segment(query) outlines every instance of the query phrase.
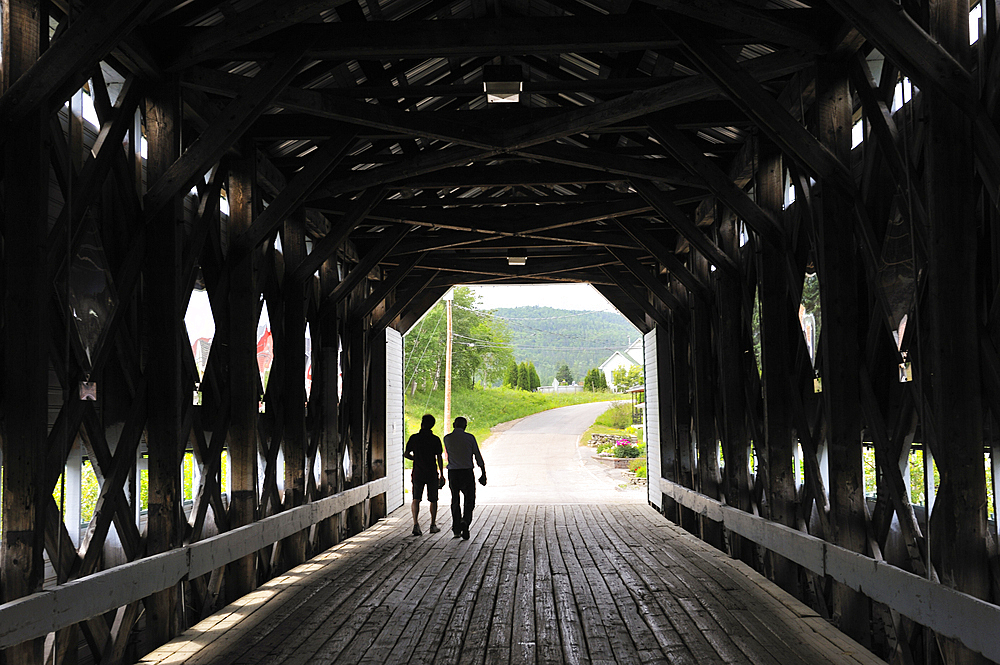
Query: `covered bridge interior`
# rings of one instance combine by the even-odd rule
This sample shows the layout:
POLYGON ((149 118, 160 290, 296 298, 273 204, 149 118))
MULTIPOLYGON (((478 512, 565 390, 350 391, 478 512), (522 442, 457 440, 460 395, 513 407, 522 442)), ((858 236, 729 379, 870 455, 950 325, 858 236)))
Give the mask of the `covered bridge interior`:
POLYGON ((373 524, 403 503, 401 335, 454 284, 590 282, 645 334, 649 502, 676 524, 762 572, 891 663, 971 663, 1000 659, 1000 574, 996 505, 1000 450, 1000 175, 998 6, 994 0, 376 0, 3 0, 0 120, 2 160, 2 534, 0 644, 5 664, 129 661, 259 584, 373 524), (194 290, 208 292, 216 334, 198 365, 183 320, 194 290), (265 381, 258 364, 257 328, 266 307, 273 337, 273 364, 265 381), (81 467, 93 470, 100 487, 92 517, 80 513, 81 467), (802 335, 803 298, 822 305, 819 335, 802 335))

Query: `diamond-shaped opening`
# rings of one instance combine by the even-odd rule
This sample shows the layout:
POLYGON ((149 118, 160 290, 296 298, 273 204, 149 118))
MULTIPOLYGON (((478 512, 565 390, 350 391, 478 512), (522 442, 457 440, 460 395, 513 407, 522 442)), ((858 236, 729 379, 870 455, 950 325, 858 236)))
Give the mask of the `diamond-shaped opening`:
POLYGON ((199 374, 199 381, 203 378, 208 361, 216 328, 207 291, 196 288, 191 293, 185 315, 184 321, 196 366, 199 374))
POLYGON ((311 324, 307 323, 305 331, 305 387, 306 397, 307 401, 311 397, 312 374, 312 362, 313 358, 312 351, 312 343, 311 324))
POLYGON ((819 337, 821 329, 820 282, 817 273, 807 273, 803 282, 802 295, 798 315, 802 331, 813 366, 815 367, 819 337))
MULTIPOLYGON (((886 229, 882 247, 882 259, 877 278, 877 287, 881 292, 883 301, 888 309, 886 313, 890 326, 893 330, 897 348, 903 350, 907 316, 914 303, 916 291, 916 277, 922 266, 921 257, 914 255, 911 226, 906 215, 897 213, 890 221, 886 229)), ((898 211, 904 209, 910 204, 900 195, 895 202, 898 211)))
POLYGON ((68 307, 84 357, 84 363, 90 367, 103 342, 106 326, 114 311, 118 300, 101 242, 95 226, 89 219, 77 235, 74 253, 70 258, 68 270, 68 307))
POLYGON ((352 464, 350 455, 349 451, 345 448, 344 452, 343 461, 343 467, 344 475, 345 479, 350 479, 352 476, 352 464))
POLYGON ((257 361, 261 379, 261 385, 265 393, 274 356, 273 347, 273 339, 270 326, 267 306, 265 301, 262 308, 257 327, 257 361))

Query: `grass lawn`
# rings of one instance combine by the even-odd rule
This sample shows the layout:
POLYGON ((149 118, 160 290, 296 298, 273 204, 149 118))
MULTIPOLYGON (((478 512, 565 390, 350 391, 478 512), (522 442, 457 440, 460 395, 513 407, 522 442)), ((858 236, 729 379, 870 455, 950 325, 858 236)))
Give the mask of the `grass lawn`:
MULTIPOLYGON (((596 433, 603 434, 613 434, 626 435, 625 429, 632 425, 631 414, 631 404, 628 400, 620 402, 599 416, 591 427, 581 436, 581 442, 585 443, 589 442, 591 435, 596 433)), ((642 430, 639 429, 640 443, 642 430)))
MULTIPOLYGON (((481 442, 489 436, 490 428, 498 424, 550 409, 577 404, 622 399, 619 395, 603 392, 584 392, 568 394, 535 393, 506 388, 463 390, 452 394, 452 419, 458 416, 465 416, 469 422, 467 430, 481 442)), ((418 430, 421 417, 426 413, 433 414, 437 421, 434 430, 439 436, 443 429, 443 390, 430 393, 407 394, 405 398, 405 424, 404 439, 418 430)))

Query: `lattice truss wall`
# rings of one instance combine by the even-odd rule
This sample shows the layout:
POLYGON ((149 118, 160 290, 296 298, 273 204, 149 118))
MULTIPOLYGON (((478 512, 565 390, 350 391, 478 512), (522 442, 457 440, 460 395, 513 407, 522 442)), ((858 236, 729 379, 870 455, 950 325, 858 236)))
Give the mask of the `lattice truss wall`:
POLYGON ((121 662, 344 535, 360 531, 399 502, 399 406, 385 386, 399 385, 398 339, 452 284, 501 281, 590 281, 647 336, 657 441, 653 504, 684 527, 755 566, 891 662, 964 663, 999 658, 997 498, 1000 446, 1000 233, 1000 142, 996 125, 1000 55, 996 2, 978 3, 977 41, 970 47, 968 1, 864 0, 737 2, 731 0, 410 2, 180 2, 4 0, 2 30, 2 392, 3 546, 0 568, 0 640, 6 663, 121 662), (506 65, 516 57, 525 74, 523 107, 483 119, 484 65, 506 65), (191 345, 183 318, 195 290, 207 292, 216 331, 211 346, 191 345), (799 309, 814 274, 819 287, 820 334, 806 340, 799 309), (92 520, 82 525, 76 496, 85 465, 101 484, 92 520), (258 326, 266 304, 274 351, 265 390, 258 360, 258 326), (528 266, 508 268, 505 255, 529 255, 528 266), (913 486, 918 461, 928 487, 913 486), (79 399, 95 383, 97 401, 79 399))
POLYGON ((698 153, 684 155, 712 186, 715 197, 699 209, 712 224, 688 259, 687 282, 675 274, 667 286, 682 304, 647 343, 647 385, 660 393, 654 424, 662 480, 649 497, 671 520, 760 570, 890 662, 984 662, 998 658, 1000 579, 996 503, 1000 448, 1000 371, 996 316, 998 295, 996 104, 996 8, 988 2, 969 50, 963 11, 902 4, 919 18, 879 3, 834 3, 880 51, 819 62, 774 100, 712 49, 689 45, 698 62, 758 124, 729 173, 722 173, 698 153))
MULTIPOLYGON (((343 239, 307 253, 309 217, 291 196, 284 175, 250 142, 231 149, 249 117, 270 101, 268 89, 295 61, 277 62, 245 92, 255 104, 237 103, 241 117, 204 129, 191 147, 181 132, 182 104, 196 103, 170 78, 139 76, 118 62, 57 63, 60 79, 32 109, 4 109, 3 345, 3 600, 29 599, 21 608, 4 605, 3 645, 16 644, 23 632, 50 635, 8 648, 2 662, 65 662, 125 662, 262 582, 369 525, 398 504, 386 506, 386 325, 392 318, 379 271, 343 239), (194 291, 208 293, 215 333, 210 345, 190 341, 184 318, 194 291), (99 487, 92 515, 81 524, 81 483, 92 472, 99 487), (36 593, 75 580, 89 582, 63 598, 36 593), (270 324, 263 337, 262 310, 270 324)), ((5 3, 4 54, 7 76, 16 79, 19 52, 39 48, 39 21, 27 3, 5 3)), ((139 21, 158 3, 111 3, 96 17, 84 13, 79 21, 110 20, 139 21)), ((49 5, 56 38, 73 18, 49 5)), ((393 463, 401 467, 402 428, 396 427, 393 463)), ((342 144, 322 148, 338 155, 342 144)))

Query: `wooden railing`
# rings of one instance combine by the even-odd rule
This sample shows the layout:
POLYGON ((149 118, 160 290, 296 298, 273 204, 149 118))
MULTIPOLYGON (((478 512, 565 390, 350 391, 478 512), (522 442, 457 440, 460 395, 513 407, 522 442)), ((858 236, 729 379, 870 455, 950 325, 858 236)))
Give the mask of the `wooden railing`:
POLYGON ((791 528, 734 508, 666 479, 660 478, 660 491, 683 506, 707 518, 721 523, 729 530, 822 576, 829 576, 944 636, 958 639, 969 648, 1000 663, 1000 641, 997 637, 1000 626, 1000 607, 943 585, 905 571, 891 564, 860 554, 791 528))
POLYGON ((384 493, 389 487, 389 479, 383 478, 281 513, 198 542, 131 562, 0 605, 0 650, 33 639, 126 605, 173 586, 184 580, 201 576, 308 528, 368 499, 384 493))

